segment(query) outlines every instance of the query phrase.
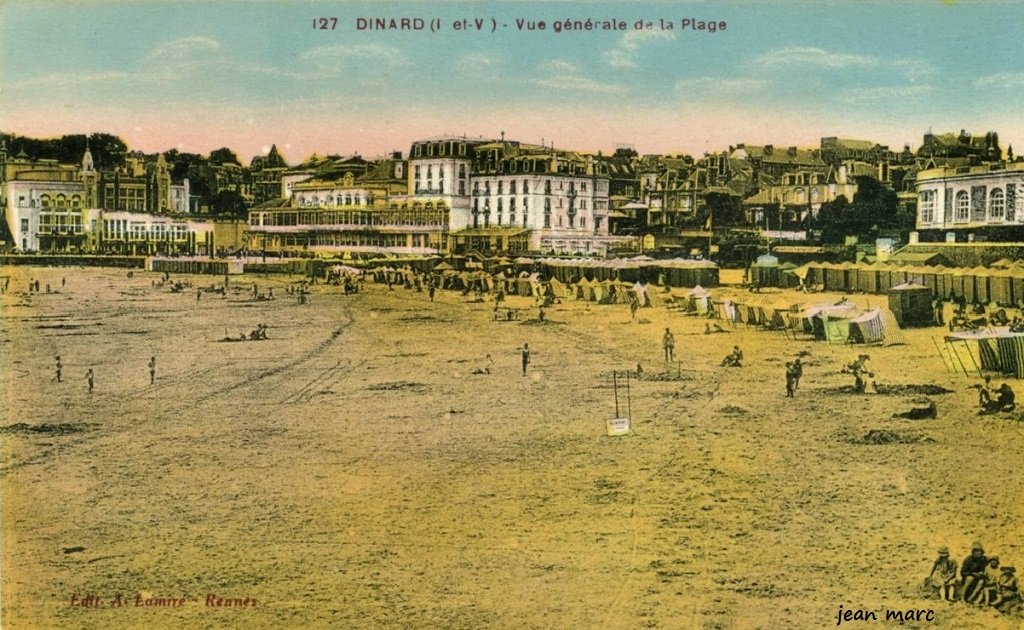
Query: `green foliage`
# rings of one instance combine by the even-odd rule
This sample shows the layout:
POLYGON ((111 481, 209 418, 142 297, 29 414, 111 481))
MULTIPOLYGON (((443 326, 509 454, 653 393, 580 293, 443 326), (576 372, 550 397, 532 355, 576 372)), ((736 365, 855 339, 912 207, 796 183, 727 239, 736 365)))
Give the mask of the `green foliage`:
POLYGON ((219 164, 232 163, 240 166, 241 164, 235 153, 226 147, 222 147, 211 152, 208 160, 212 163, 219 164))
POLYGON ((222 190, 215 194, 210 203, 210 208, 211 214, 221 217, 244 219, 247 217, 247 207, 241 195, 235 191, 229 190, 222 190))
POLYGON ((103 133, 95 133, 88 136, 81 134, 65 135, 58 138, 39 139, 0 133, 0 138, 6 142, 9 157, 14 157, 23 152, 31 159, 51 159, 67 164, 80 164, 88 142, 97 169, 111 169, 124 165, 128 149, 126 144, 119 136, 103 133))
POLYGON ((872 177, 857 177, 858 190, 851 202, 841 195, 834 201, 823 204, 812 227, 821 230, 823 243, 844 243, 846 236, 856 236, 864 240, 876 238, 882 230, 898 230, 903 234, 913 229, 915 218, 912 213, 897 210, 897 195, 872 177))

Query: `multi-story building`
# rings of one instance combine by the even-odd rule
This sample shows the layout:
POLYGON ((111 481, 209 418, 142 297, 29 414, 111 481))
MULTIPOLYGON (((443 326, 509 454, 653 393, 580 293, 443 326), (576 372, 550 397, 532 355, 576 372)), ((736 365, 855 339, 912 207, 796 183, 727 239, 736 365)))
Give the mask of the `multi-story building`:
POLYGON ((250 189, 252 193, 252 203, 257 205, 281 197, 281 187, 282 179, 289 167, 275 145, 272 145, 266 156, 260 155, 252 159, 248 170, 250 181, 250 189))
POLYGON ((211 255, 215 254, 214 222, 186 220, 173 217, 123 211, 103 211, 99 218, 100 231, 96 238, 98 252, 128 255, 172 255, 176 254, 199 255, 211 255))
POLYGON ((503 251, 497 238, 505 236, 505 251, 514 251, 524 246, 531 250, 561 253, 591 254, 604 253, 617 239, 609 235, 609 180, 607 164, 591 156, 552 148, 504 140, 478 145, 469 171, 472 194, 469 224, 464 232, 452 234, 467 248, 491 252, 503 251))
POLYGON ((934 168, 918 172, 916 178, 918 200, 916 225, 918 229, 951 231, 975 229, 985 227, 1012 227, 1024 225, 1024 162, 1001 162, 987 165, 934 168))
POLYGON ((779 183, 764 187, 756 194, 744 199, 743 203, 749 214, 750 222, 761 225, 768 208, 782 212, 781 219, 787 222, 799 222, 809 217, 817 216, 822 204, 834 201, 841 195, 852 202, 858 188, 855 178, 859 176, 875 176, 875 168, 869 163, 847 161, 825 173, 815 170, 799 170, 784 174, 779 183))
POLYGON ((448 210, 443 203, 422 202, 407 194, 406 164, 399 153, 380 161, 358 178, 348 171, 336 179, 312 179, 291 184, 291 198, 273 201, 251 208, 246 247, 251 251, 282 253, 338 253, 342 252, 428 254, 443 252, 446 243, 448 210))
POLYGON ((749 163, 755 174, 763 174, 775 179, 781 178, 785 173, 800 169, 813 170, 827 172, 828 166, 821 158, 820 149, 804 149, 795 147, 777 148, 772 145, 759 146, 740 144, 730 150, 730 157, 743 160, 749 163))
POLYGON ((871 141, 833 137, 821 137, 820 142, 820 157, 827 164, 831 166, 837 166, 843 162, 854 161, 864 162, 870 164, 889 164, 897 161, 898 156, 887 147, 871 141))
POLYGON ((929 132, 924 135, 922 144, 916 153, 920 157, 966 158, 972 157, 982 162, 994 162, 1002 159, 1002 151, 997 132, 989 131, 982 135, 973 135, 962 129, 959 134, 947 133, 937 135, 929 132))

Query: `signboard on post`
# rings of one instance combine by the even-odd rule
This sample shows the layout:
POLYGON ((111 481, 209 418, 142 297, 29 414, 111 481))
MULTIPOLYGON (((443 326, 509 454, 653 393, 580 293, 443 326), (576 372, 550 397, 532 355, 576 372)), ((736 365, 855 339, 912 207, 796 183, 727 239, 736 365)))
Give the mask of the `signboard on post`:
POLYGON ((612 371, 613 383, 613 388, 615 399, 615 414, 613 418, 608 420, 606 424, 606 428, 607 436, 611 436, 628 435, 632 433, 631 422, 631 405, 629 385, 629 372, 625 371, 626 381, 627 413, 625 417, 620 417, 618 389, 618 377, 617 372, 612 371))
POLYGON ((628 418, 612 418, 607 421, 607 435, 612 436, 627 435, 631 433, 631 420, 628 418))

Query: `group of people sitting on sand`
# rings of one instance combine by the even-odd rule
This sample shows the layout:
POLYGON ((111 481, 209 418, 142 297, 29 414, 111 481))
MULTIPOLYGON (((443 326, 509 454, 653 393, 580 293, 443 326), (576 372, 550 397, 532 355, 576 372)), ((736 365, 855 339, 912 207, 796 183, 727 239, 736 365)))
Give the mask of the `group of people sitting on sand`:
POLYGON ((979 386, 979 396, 978 403, 980 408, 979 415, 992 414, 1002 412, 1009 412, 1015 410, 1015 394, 1009 384, 1004 383, 997 388, 993 388, 990 376, 985 376, 984 383, 979 386))
POLYGON ((1014 565, 1001 565, 998 556, 986 556, 981 543, 975 542, 970 553, 958 567, 956 561, 951 558, 948 546, 939 547, 938 555, 924 584, 930 595, 949 602, 960 601, 981 607, 990 605, 1003 613, 1012 613, 1020 607, 1021 599, 1014 565))

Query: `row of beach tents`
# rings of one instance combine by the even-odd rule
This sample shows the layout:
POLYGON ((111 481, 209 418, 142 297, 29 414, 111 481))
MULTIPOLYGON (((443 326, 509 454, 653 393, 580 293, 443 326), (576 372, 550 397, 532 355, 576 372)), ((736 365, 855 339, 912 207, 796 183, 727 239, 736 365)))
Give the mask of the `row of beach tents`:
MULTIPOLYGON (((1024 299, 1024 264, 1012 262, 1009 266, 964 268, 958 267, 901 265, 885 263, 840 263, 812 262, 799 267, 789 267, 783 270, 781 264, 774 267, 777 276, 784 279, 774 283, 760 282, 761 286, 775 286, 792 287, 795 279, 797 285, 821 288, 826 291, 883 294, 900 285, 911 283, 928 287, 934 297, 945 299, 953 297, 965 299, 969 303, 1013 305, 1024 299)), ((763 270, 768 266, 753 265, 752 272, 767 281, 772 274, 763 270)))
POLYGON ((893 313, 885 307, 862 309, 845 300, 834 304, 791 304, 781 303, 768 296, 752 295, 741 300, 725 300, 715 305, 720 318, 733 324, 743 324, 771 330, 779 330, 794 334, 805 334, 829 343, 901 344, 907 342, 893 313))
MULTIPOLYGON (((634 283, 638 281, 664 286, 681 287, 693 287, 698 285, 714 287, 719 285, 719 267, 708 260, 679 259, 655 259, 642 255, 630 258, 596 259, 566 258, 540 258, 520 257, 515 259, 501 258, 473 264, 493 275, 500 272, 538 271, 550 278, 556 278, 565 284, 583 279, 601 281, 610 280, 634 283)), ((371 261, 370 269, 389 268, 406 268, 423 273, 470 270, 457 270, 450 264, 438 258, 420 257, 371 261)))

